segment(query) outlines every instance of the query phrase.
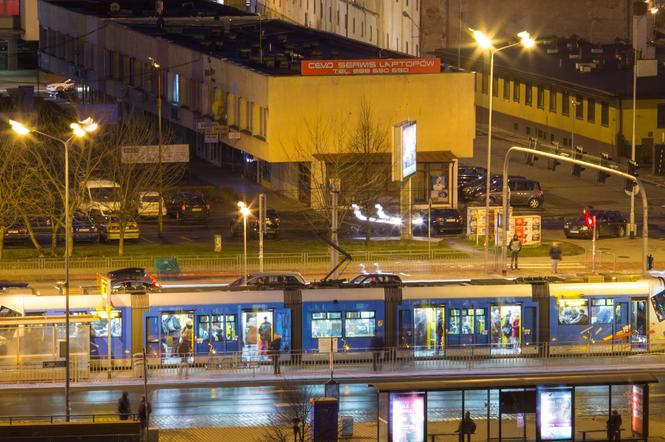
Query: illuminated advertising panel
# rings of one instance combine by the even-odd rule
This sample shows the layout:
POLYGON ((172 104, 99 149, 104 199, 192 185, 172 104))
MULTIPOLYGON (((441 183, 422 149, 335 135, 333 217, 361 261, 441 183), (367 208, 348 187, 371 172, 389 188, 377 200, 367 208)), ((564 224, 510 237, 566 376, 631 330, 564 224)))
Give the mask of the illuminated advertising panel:
POLYGON ((371 75, 394 74, 410 74, 439 73, 441 64, 439 58, 434 57, 430 58, 405 58, 401 59, 395 58, 371 59, 341 60, 301 60, 301 74, 305 76, 336 75, 371 75))
POLYGON ((422 392, 416 392, 412 393, 390 393, 389 406, 389 442, 426 442, 426 393, 422 392))
POLYGON ((560 389, 539 389, 537 395, 537 415, 539 440, 548 441, 572 440, 573 436, 573 400, 572 389, 568 388, 562 388, 560 389))
POLYGON ((416 158, 416 138, 416 121, 404 121, 393 126, 392 173, 393 181, 401 182, 416 172, 417 165, 416 158))
POLYGON ((641 436, 644 434, 644 422, 643 418, 644 412, 644 387, 640 385, 633 385, 631 395, 631 429, 634 434, 641 436))

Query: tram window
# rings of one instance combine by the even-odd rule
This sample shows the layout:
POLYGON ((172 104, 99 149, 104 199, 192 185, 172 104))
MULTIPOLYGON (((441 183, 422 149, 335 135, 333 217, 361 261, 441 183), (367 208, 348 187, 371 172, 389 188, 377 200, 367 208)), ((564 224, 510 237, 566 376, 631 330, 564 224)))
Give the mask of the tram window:
POLYGON ((474 309, 462 309, 461 334, 474 334, 474 309))
POLYGON ((236 329, 236 314, 226 314, 225 317, 225 334, 226 340, 237 340, 236 329))
POLYGON ((198 324, 197 333, 198 337, 204 340, 208 340, 210 335, 210 315, 200 315, 198 318, 198 324))
POLYGON ((460 334, 460 309, 450 309, 450 314, 449 323, 448 334, 452 335, 456 335, 460 334))
POLYGON ((614 300, 607 298, 603 298, 601 299, 594 299, 590 302, 592 303, 591 312, 592 324, 611 324, 613 321, 613 312, 614 300))
POLYGON ((558 299, 558 305, 559 311, 558 318, 559 325, 573 325, 578 324, 585 325, 589 323, 588 308, 588 299, 577 298, 579 299, 558 299))
POLYGON ((475 309, 475 332, 479 334, 485 334, 487 330, 486 327, 486 309, 475 309))
POLYGON ((342 337, 342 319, 341 312, 318 312, 316 313, 312 313, 312 338, 335 337, 342 337))
POLYGON ((374 335, 375 327, 375 311, 358 311, 356 312, 346 312, 345 331, 346 337, 370 337, 374 335))
MULTIPOLYGON (((91 337, 98 337, 96 338, 108 337, 108 321, 105 317, 96 321, 90 323, 91 327, 90 329, 91 337)), ((116 311, 112 313, 117 316, 111 318, 111 338, 117 338, 122 336, 122 321, 121 312, 116 311)))

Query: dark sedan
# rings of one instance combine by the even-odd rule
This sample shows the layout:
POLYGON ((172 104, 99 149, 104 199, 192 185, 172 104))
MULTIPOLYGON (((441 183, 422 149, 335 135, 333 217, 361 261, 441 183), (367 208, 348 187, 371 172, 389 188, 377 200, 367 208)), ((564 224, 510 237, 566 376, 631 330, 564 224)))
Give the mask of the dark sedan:
MULTIPOLYGON (((430 234, 434 235, 441 234, 459 234, 463 232, 466 227, 462 213, 456 209, 448 208, 450 209, 432 209, 429 214, 431 230, 430 234)), ((428 232, 427 226, 428 212, 429 211, 425 210, 416 215, 413 220, 413 233, 418 236, 426 236, 428 232)))
POLYGON ((565 223, 563 229, 564 233, 567 238, 582 238, 591 239, 593 236, 593 218, 595 215, 596 229, 596 238, 605 237, 625 237, 627 230, 627 220, 619 211, 589 210, 574 220, 565 223))
POLYGON ((167 215, 175 218, 180 221, 191 220, 195 220, 204 221, 208 219, 210 212, 210 206, 205 197, 201 192, 177 192, 171 199, 167 208, 167 215))

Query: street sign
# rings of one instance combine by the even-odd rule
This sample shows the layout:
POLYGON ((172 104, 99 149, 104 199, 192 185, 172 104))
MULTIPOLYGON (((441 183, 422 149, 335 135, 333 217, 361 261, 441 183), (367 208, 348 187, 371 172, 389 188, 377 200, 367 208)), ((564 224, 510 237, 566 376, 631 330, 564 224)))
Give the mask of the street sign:
POLYGON ((240 134, 241 133, 233 131, 235 132, 229 132, 228 134, 228 138, 234 140, 239 140, 241 137, 240 138, 240 134))
MULTIPOLYGON (((121 162, 125 164, 138 164, 159 163, 159 145, 149 145, 147 146, 121 146, 121 162)), ((162 163, 189 163, 189 144, 175 144, 173 145, 162 145, 162 163)))
POLYGON ((197 124, 197 129, 200 131, 214 130, 218 130, 219 129, 221 125, 219 122, 211 121, 199 121, 197 124))

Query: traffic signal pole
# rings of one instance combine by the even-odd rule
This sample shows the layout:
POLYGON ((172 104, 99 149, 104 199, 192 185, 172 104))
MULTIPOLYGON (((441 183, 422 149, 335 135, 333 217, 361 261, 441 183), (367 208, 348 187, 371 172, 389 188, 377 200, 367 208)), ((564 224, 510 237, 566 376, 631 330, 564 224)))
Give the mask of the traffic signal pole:
MULTIPOLYGON (((645 188, 638 177, 627 173, 597 164, 563 155, 540 150, 538 155, 543 157, 586 167, 604 172, 610 175, 615 175, 632 181, 640 188, 643 210, 642 260, 642 271, 647 273, 648 269, 648 201, 645 188)), ((508 173, 510 156, 513 152, 532 153, 533 149, 517 146, 513 146, 508 149, 504 158, 503 175, 503 187, 502 191, 503 205, 503 215, 508 214, 510 205, 508 194, 508 173)), ((510 221, 507 216, 502 216, 502 233, 501 237, 502 249, 502 272, 507 273, 507 258, 506 258, 508 239, 508 229, 510 221)))

